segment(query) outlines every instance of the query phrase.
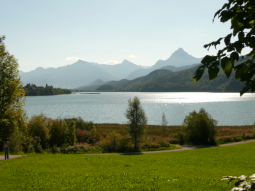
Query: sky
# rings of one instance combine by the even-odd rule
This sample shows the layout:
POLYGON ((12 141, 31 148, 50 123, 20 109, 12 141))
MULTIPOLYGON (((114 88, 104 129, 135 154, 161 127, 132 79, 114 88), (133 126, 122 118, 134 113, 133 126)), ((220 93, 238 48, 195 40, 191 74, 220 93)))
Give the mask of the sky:
POLYGON ((90 62, 95 62, 101 64, 115 64, 120 63, 125 59, 130 61, 138 65, 150 66, 156 63, 159 59, 166 60, 175 51, 182 47, 186 52, 195 57, 200 58, 208 54, 212 55, 216 53, 215 49, 211 48, 209 52, 202 46, 230 33, 230 23, 221 23, 217 18, 214 23, 212 21, 214 14, 228 0, 133 0, 46 0, 42 1, 28 0, 0 0, 1 9, 0 14, 1 21, 0 28, 0 35, 6 35, 5 45, 8 51, 18 59, 19 69, 26 72, 36 69, 38 67, 48 68, 69 65, 80 59, 90 62))

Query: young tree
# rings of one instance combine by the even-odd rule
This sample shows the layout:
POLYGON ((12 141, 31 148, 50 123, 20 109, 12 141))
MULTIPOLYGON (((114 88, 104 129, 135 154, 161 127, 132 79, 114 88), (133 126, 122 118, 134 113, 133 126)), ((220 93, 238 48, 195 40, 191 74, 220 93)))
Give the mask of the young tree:
POLYGON ((203 144, 214 143, 215 141, 216 129, 217 121, 213 119, 212 118, 202 107, 199 112, 194 111, 190 113, 189 114, 189 115, 185 117, 182 127, 184 127, 185 137, 184 139, 189 143, 198 144, 203 144))
POLYGON ((128 102, 128 107, 125 114, 128 120, 127 128, 128 132, 132 138, 134 142, 135 146, 135 150, 139 149, 138 148, 138 143, 140 142, 142 135, 144 135, 145 132, 147 128, 147 118, 145 113, 141 106, 140 101, 138 97, 134 97, 134 99, 133 100, 129 99, 128 102))
POLYGON ((161 127, 162 125, 162 132, 165 137, 166 135, 166 127, 168 123, 165 116, 164 112, 163 111, 162 118, 162 122, 161 127))
POLYGON ((19 77, 18 63, 14 56, 9 53, 6 49, 4 42, 5 38, 4 36, 0 37, 0 143, 2 138, 10 137, 14 131, 21 131, 19 130, 25 131, 26 127, 25 122, 24 112, 22 108, 25 102, 23 86, 21 81, 19 77))
POLYGON ((208 51, 211 46, 217 47, 224 38, 225 47, 223 49, 219 50, 216 56, 211 56, 209 55, 205 56, 201 62, 202 64, 196 71, 193 77, 193 79, 196 83, 202 76, 206 67, 208 70, 209 76, 209 80, 216 78, 219 71, 221 67, 225 73, 228 78, 234 69, 235 73, 235 78, 241 81, 246 83, 245 87, 240 91, 240 95, 241 95, 250 90, 253 92, 255 91, 255 80, 254 76, 255 72, 255 64, 254 62, 255 56, 255 0, 228 0, 228 3, 225 3, 221 9, 216 12, 213 21, 217 15, 223 23, 231 20, 231 25, 232 33, 231 33, 224 37, 219 38, 218 40, 205 45, 204 44, 204 48, 208 48, 208 51), (245 56, 241 56, 241 51, 245 48, 251 51, 245 56), (231 42, 231 38, 237 36, 238 36, 238 40, 231 42), (242 61, 238 63, 235 61, 240 61, 240 57, 242 61))

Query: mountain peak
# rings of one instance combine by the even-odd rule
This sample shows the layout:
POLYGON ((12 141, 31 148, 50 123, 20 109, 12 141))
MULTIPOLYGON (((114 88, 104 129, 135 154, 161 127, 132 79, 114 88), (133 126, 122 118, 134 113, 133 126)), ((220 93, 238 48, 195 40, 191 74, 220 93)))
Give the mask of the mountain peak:
POLYGON ((181 51, 186 52, 182 49, 184 48, 180 48, 176 51, 181 51))

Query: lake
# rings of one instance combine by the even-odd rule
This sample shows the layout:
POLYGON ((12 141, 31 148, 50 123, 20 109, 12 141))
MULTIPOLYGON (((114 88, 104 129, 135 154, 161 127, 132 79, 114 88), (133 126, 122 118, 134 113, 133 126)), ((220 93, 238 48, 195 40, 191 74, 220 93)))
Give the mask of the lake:
POLYGON ((153 124, 157 125, 161 124, 162 118, 162 113, 164 112, 169 125, 181 125, 186 115, 187 115, 194 110, 198 111, 202 107, 216 120, 218 121, 218 125, 252 125, 255 121, 255 95, 251 93, 244 94, 241 98, 239 93, 176 93, 130 92, 103 92, 99 94, 92 94, 78 93, 66 95, 48 96, 28 96, 25 108, 27 112, 28 117, 42 113, 51 118, 59 118, 80 117, 87 121, 92 121, 95 123, 118 123, 122 124, 128 122, 125 116, 125 112, 128 106, 128 99, 138 96, 140 98, 141 104, 148 118, 148 124, 153 124))

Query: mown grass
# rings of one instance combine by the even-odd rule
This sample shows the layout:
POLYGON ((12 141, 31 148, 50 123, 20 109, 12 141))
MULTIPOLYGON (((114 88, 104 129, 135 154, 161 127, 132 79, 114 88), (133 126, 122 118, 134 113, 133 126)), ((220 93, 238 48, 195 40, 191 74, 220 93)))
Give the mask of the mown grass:
POLYGON ((0 180, 1 190, 172 190, 220 190, 229 190, 235 185, 225 182, 215 183, 215 181, 225 175, 233 175, 238 176, 243 174, 250 175, 255 173, 255 157, 253 153, 255 149, 255 143, 248 143, 239 145, 224 147, 216 147, 186 151, 133 155, 98 155, 48 154, 43 155, 37 154, 30 155, 27 157, 4 161, 0 161, 0 180))

